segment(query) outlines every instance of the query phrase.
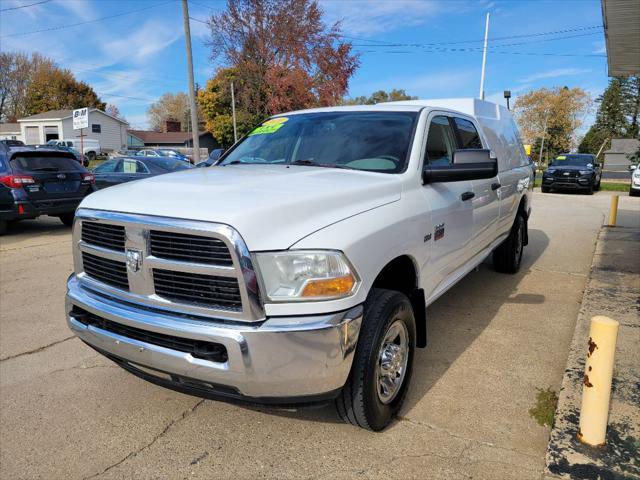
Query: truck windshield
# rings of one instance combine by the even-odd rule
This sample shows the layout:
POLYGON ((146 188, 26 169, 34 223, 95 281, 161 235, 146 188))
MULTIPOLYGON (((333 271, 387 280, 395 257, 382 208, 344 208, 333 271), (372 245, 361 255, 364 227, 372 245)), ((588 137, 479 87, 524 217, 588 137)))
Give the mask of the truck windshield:
POLYGON ((331 112, 299 114, 271 118, 256 128, 227 155, 221 165, 238 164, 276 164, 287 165, 291 164, 362 170, 386 173, 399 173, 405 170, 418 112, 382 112, 331 112))
POLYGON ((550 166, 560 167, 565 166, 585 166, 589 164, 593 165, 595 163, 594 158, 590 155, 560 155, 554 159, 550 166))

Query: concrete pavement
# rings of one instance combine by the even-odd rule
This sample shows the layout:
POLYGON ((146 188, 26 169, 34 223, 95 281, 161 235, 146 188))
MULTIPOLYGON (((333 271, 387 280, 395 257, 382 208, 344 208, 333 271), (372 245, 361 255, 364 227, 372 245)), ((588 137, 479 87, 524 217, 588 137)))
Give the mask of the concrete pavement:
MULTIPOLYGON (((70 232, 53 219, 15 225, 0 241, 0 473, 6 478, 350 478, 410 478, 539 479, 544 473, 548 431, 528 416, 538 387, 559 389, 574 327, 593 254, 596 236, 608 210, 609 197, 605 192, 593 195, 536 194, 522 272, 514 276, 495 274, 488 263, 469 275, 429 308, 429 348, 418 351, 412 386, 399 420, 384 432, 375 434, 342 424, 331 408, 292 412, 255 409, 195 398, 165 390, 133 377, 70 336, 63 314, 64 282, 71 270, 70 232)), ((621 197, 619 222, 640 225, 640 198, 621 197)))

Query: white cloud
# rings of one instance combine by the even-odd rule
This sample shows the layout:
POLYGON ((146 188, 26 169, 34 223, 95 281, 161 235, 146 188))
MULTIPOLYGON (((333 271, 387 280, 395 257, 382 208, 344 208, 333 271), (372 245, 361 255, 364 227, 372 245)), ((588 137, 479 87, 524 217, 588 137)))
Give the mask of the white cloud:
POLYGON ((591 52, 594 54, 606 54, 606 46, 604 41, 597 41, 599 42, 594 42, 594 50, 591 52))
POLYGON ((343 32, 347 34, 367 36, 382 33, 387 33, 397 28, 424 24, 436 14, 443 11, 445 7, 443 3, 432 1, 422 2, 410 0, 381 1, 369 0, 334 1, 323 0, 320 4, 325 11, 327 22, 331 24, 337 21, 341 21, 343 32))
POLYGON ((160 52, 183 36, 183 32, 173 24, 163 22, 156 20, 149 20, 139 27, 129 35, 123 35, 118 38, 105 42, 102 48, 104 55, 115 60, 121 60, 126 59, 136 61, 142 61, 160 52))
POLYGON ((568 76, 572 76, 579 75, 592 72, 590 69, 570 68, 561 68, 542 72, 536 73, 527 77, 517 80, 520 83, 530 83, 538 80, 568 76))

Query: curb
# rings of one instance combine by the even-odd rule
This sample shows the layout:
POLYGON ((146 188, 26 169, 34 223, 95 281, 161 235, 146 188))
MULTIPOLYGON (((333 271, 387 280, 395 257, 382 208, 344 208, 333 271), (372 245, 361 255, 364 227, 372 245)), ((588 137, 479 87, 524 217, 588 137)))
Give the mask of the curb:
POLYGON ((632 264, 636 248, 640 251, 640 229, 603 227, 598 234, 594 255, 574 333, 560 390, 558 404, 546 456, 547 468, 551 474, 578 480, 640 479, 640 354, 637 347, 640 342, 640 323, 638 289, 636 284, 640 284, 640 276, 632 264), (621 321, 616 350, 615 368, 606 444, 601 447, 593 447, 580 443, 576 438, 578 432, 586 347, 589 336, 590 317, 596 314, 604 314, 621 321))

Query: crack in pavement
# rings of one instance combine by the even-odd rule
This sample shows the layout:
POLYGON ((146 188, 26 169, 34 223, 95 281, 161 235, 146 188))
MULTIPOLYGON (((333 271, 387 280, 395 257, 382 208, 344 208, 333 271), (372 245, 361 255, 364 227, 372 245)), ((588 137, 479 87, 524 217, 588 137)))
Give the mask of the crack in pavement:
POLYGON ((190 408, 182 412, 182 414, 177 418, 172 419, 159 434, 155 435, 150 442, 135 450, 126 455, 124 458, 106 467, 102 471, 83 478, 83 480, 89 480, 101 476, 114 468, 115 468, 152 446, 161 438, 171 430, 175 425, 179 423, 190 415, 204 403, 206 399, 201 399, 190 408))
POLYGON ((397 420, 401 422, 406 422, 412 425, 442 432, 454 438, 468 442, 471 442, 480 445, 487 446, 491 448, 508 451, 514 453, 532 458, 537 460, 541 457, 535 455, 510 448, 497 445, 493 443, 470 438, 456 434, 444 428, 430 424, 413 420, 405 416, 398 416, 397 420))
POLYGON ((17 358, 24 356, 33 354, 38 353, 51 347, 62 343, 77 337, 73 335, 60 340, 59 340, 38 348, 29 351, 23 352, 5 357, 4 358, 0 358, 0 362, 17 358))

